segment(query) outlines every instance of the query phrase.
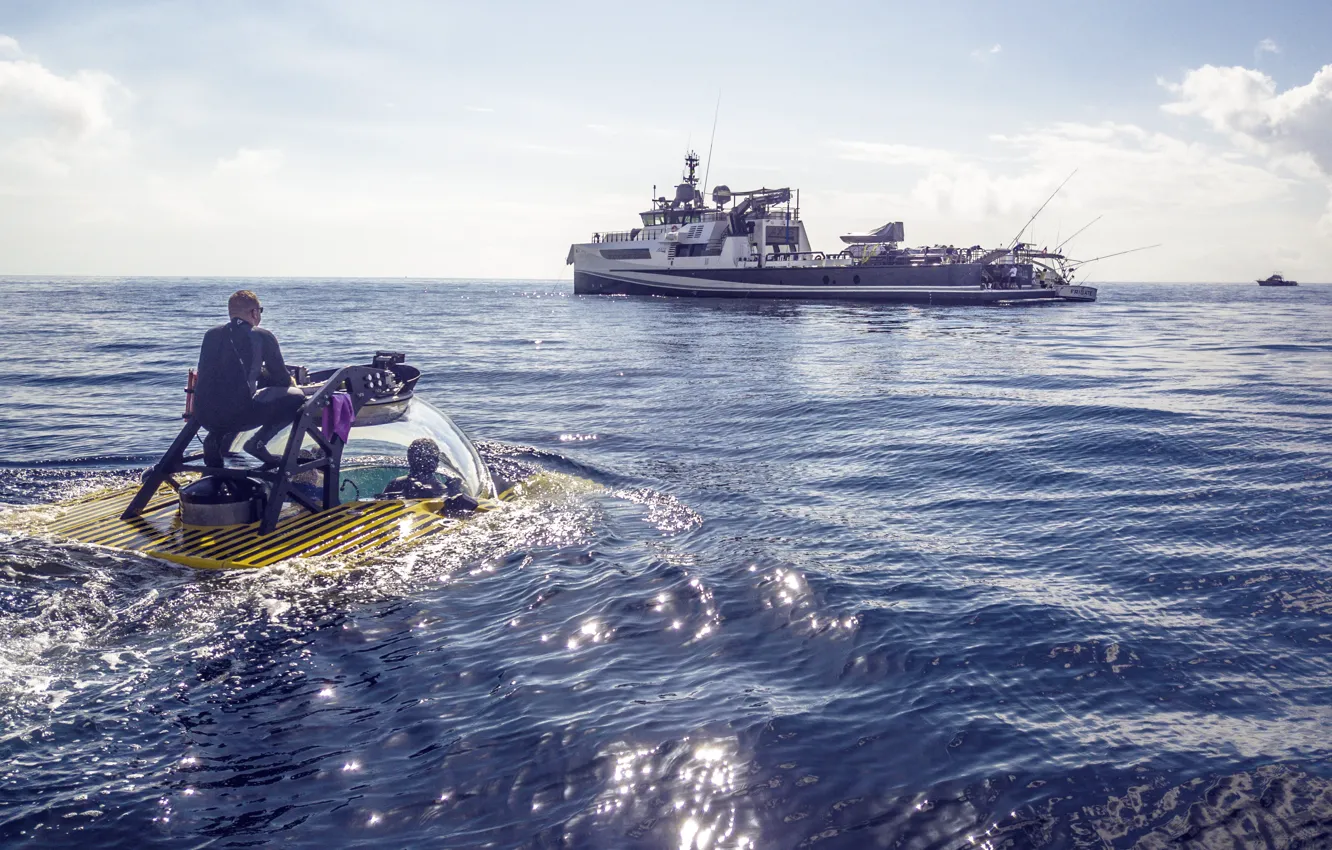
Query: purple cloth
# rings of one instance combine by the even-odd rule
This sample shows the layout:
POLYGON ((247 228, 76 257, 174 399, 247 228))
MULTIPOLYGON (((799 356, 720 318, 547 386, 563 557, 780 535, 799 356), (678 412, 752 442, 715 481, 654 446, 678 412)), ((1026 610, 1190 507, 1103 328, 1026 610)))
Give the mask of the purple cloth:
POLYGON ((335 392, 329 398, 329 405, 323 410, 321 426, 324 437, 331 440, 335 436, 344 443, 347 441, 354 417, 354 411, 350 395, 345 392, 335 392))

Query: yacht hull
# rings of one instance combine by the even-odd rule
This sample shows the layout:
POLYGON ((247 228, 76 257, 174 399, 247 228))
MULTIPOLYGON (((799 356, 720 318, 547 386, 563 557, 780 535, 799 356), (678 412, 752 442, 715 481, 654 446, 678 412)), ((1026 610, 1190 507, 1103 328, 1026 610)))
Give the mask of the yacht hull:
POLYGON ((1022 288, 1006 289, 983 287, 980 278, 980 267, 959 264, 932 268, 897 269, 872 267, 815 269, 779 268, 650 271, 631 269, 574 272, 574 291, 581 294, 768 299, 834 300, 931 305, 979 305, 1020 302, 1095 301, 1096 291, 1093 287, 1022 288))

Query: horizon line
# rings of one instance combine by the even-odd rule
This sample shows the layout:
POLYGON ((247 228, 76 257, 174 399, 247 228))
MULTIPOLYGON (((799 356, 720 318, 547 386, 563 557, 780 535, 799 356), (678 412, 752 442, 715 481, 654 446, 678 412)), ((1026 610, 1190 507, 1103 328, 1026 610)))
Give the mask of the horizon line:
MULTIPOLYGON (((183 275, 153 274, 0 274, 0 283, 19 279, 76 281, 83 280, 200 280, 331 281, 354 281, 358 280, 479 283, 520 282, 569 283, 569 278, 525 278, 398 276, 354 275, 208 275, 191 274, 183 275)), ((1234 285, 1257 285, 1257 279, 1216 281, 1198 280, 1120 280, 1091 282, 1080 285, 1097 286, 1120 284, 1234 285)), ((1299 282, 1299 285, 1323 285, 1324 281, 1299 282)))

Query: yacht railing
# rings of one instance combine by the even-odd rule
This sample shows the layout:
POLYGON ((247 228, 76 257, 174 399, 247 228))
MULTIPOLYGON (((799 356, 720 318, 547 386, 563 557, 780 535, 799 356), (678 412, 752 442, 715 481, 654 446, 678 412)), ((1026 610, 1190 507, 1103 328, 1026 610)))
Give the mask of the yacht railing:
POLYGON ((722 210, 693 210, 691 211, 676 211, 675 215, 683 219, 678 221, 668 221, 666 217, 668 213, 662 212, 655 215, 661 219, 644 225, 650 227, 677 225, 682 227, 702 222, 725 220, 730 219, 730 213, 722 210))
MULTIPOLYGON (((679 231, 696 224, 729 220, 732 213, 722 210, 694 211, 679 214, 684 218, 680 221, 655 221, 642 227, 624 231, 601 231, 593 234, 593 242, 620 241, 635 241, 649 239, 659 239, 673 227, 679 231)), ((746 220, 768 219, 768 227, 798 227, 800 222, 792 216, 788 221, 784 213, 771 213, 765 216, 751 214, 746 220)))
POLYGON ((639 241, 648 239, 643 230, 637 228, 627 231, 614 231, 593 233, 593 243, 601 242, 610 242, 639 241))
MULTIPOLYGON (((805 267, 809 268, 830 267, 847 267, 855 265, 859 262, 847 252, 835 254, 815 251, 811 252, 783 253, 769 253, 764 255, 763 260, 764 265, 779 265, 783 267, 805 267)), ((738 259, 739 264, 746 267, 759 265, 759 255, 751 255, 747 257, 738 259)))

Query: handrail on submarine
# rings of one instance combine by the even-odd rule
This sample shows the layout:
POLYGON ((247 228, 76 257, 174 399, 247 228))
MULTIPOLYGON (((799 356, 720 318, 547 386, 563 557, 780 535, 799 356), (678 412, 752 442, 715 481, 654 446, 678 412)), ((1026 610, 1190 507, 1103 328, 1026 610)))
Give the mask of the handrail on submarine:
POLYGON ((270 483, 270 487, 259 534, 268 534, 276 528, 284 502, 288 496, 312 513, 339 505, 340 466, 344 441, 332 434, 326 436, 321 433, 321 418, 334 393, 345 390, 351 398, 354 420, 363 405, 396 380, 391 370, 362 365, 341 367, 313 394, 305 401, 292 425, 284 452, 277 468, 270 470, 192 465, 202 454, 186 456, 185 451, 202 426, 194 415, 190 417, 162 458, 144 473, 142 485, 121 516, 124 521, 138 517, 164 482, 176 490, 181 489, 173 476, 183 471, 229 478, 254 478, 270 483), (322 508, 301 491, 291 489, 291 480, 294 475, 317 469, 324 469, 322 508), (299 459, 300 448, 307 433, 323 451, 323 456, 302 463, 299 459))

